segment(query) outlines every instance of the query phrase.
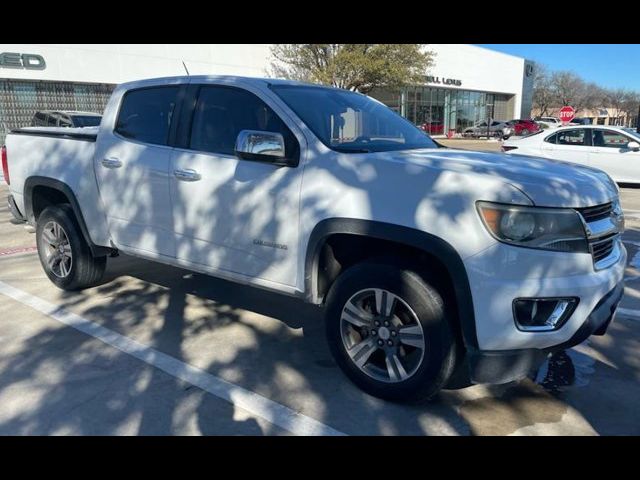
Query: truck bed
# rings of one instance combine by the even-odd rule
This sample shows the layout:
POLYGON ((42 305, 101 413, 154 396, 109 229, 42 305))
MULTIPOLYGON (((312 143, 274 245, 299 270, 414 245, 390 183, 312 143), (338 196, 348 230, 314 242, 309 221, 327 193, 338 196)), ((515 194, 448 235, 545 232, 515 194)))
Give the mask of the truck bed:
POLYGON ((57 127, 25 127, 13 130, 12 129, 11 134, 39 136, 74 139, 95 142, 97 137, 99 127, 85 127, 79 128, 57 127))
MULTIPOLYGON (((26 214, 25 195, 29 193, 28 182, 35 179, 45 179, 45 184, 56 182, 62 184, 72 192, 82 209, 82 213, 92 240, 97 245, 109 246, 108 230, 97 186, 93 164, 97 137, 99 127, 70 128, 62 127, 27 127, 12 131, 7 135, 6 145, 10 175, 10 192, 19 211, 26 214)), ((26 215, 28 221, 32 220, 26 215)))

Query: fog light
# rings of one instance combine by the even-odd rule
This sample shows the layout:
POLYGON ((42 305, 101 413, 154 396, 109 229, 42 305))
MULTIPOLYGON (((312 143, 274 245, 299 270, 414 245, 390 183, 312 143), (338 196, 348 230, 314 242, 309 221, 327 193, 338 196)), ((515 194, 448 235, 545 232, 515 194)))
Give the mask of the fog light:
POLYGON ((517 328, 523 331, 532 331, 536 332, 557 330, 565 323, 574 311, 578 303, 578 298, 520 298, 513 301, 513 312, 517 328))

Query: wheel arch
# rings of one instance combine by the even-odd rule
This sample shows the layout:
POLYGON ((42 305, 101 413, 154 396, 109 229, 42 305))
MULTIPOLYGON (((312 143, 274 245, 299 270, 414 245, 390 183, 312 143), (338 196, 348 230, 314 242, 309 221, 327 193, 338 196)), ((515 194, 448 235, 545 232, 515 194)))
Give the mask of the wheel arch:
POLYGON ((320 287, 321 277, 319 267, 324 255, 327 256, 326 247, 330 239, 340 235, 359 237, 359 240, 370 240, 374 242, 389 242, 401 248, 405 247, 413 252, 418 251, 437 259, 444 267, 449 277, 457 310, 460 329, 465 345, 472 348, 478 348, 472 296, 466 269, 456 250, 446 241, 434 235, 413 228, 376 221, 346 218, 330 218, 319 222, 310 235, 305 258, 305 296, 307 301, 314 304, 322 304, 324 295, 320 287))
POLYGON ((96 245, 92 240, 90 235, 78 201, 71 187, 67 184, 59 180, 48 177, 38 176, 30 176, 25 180, 24 187, 24 198, 25 216, 29 224, 35 225, 37 214, 47 206, 63 203, 67 203, 71 206, 82 235, 89 247, 93 256, 97 257, 107 255, 111 253, 112 249, 102 246, 96 245))

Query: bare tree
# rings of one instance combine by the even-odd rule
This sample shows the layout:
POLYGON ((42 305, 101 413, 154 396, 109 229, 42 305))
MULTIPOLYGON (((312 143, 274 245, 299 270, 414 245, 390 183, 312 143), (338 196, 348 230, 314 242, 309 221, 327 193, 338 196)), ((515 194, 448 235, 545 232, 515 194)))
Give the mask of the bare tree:
POLYGON ((607 93, 605 89, 594 83, 587 83, 584 88, 584 94, 581 105, 583 109, 590 110, 596 110, 602 108, 607 102, 607 93))
POLYGON ((617 89, 610 89, 606 91, 607 102, 606 106, 611 108, 613 115, 609 115, 614 117, 614 124, 618 126, 619 119, 625 112, 625 102, 629 94, 630 93, 623 89, 619 88, 617 89))
POLYGON ((533 107, 538 111, 540 116, 545 116, 549 115, 549 110, 554 107, 554 97, 549 73, 547 68, 545 65, 536 63, 534 67, 533 90, 533 107))
POLYGON ((575 73, 567 71, 558 71, 550 73, 544 65, 536 64, 533 85, 533 105, 542 117, 548 115, 553 111, 567 105, 571 106, 578 112, 585 110, 595 110, 603 108, 610 108, 613 117, 618 118, 625 115, 629 119, 637 117, 640 103, 640 93, 621 89, 605 89, 594 83, 587 83, 575 73))
POLYGON ((551 83, 554 99, 555 106, 572 106, 578 112, 583 109, 587 95, 586 83, 577 75, 572 72, 564 71, 556 71, 551 76, 551 83))
POLYGON ((423 83, 428 67, 432 65, 434 54, 428 51, 420 44, 277 44, 272 47, 271 52, 273 58, 269 74, 278 77, 314 82, 365 93, 376 87, 384 87, 396 89, 409 85, 423 83))
POLYGON ((629 126, 638 126, 638 115, 640 107, 640 94, 637 92, 627 91, 624 97, 621 107, 627 118, 627 122, 629 126))

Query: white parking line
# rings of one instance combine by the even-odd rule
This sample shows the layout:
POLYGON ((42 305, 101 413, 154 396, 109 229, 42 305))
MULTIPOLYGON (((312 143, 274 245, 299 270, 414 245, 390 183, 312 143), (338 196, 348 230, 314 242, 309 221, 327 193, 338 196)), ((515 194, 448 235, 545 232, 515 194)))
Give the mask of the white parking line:
POLYGON ((340 436, 345 434, 326 425, 265 397, 217 377, 148 346, 140 343, 51 303, 0 281, 0 293, 40 312, 51 318, 76 329, 173 376, 191 384, 240 408, 255 416, 263 419, 296 435, 321 435, 340 436))

